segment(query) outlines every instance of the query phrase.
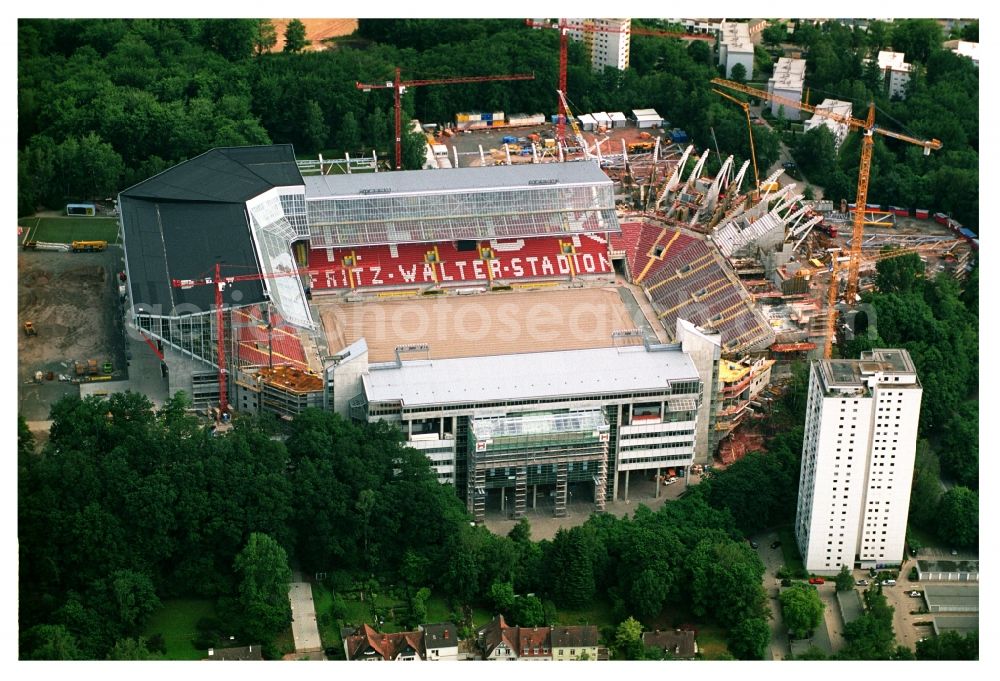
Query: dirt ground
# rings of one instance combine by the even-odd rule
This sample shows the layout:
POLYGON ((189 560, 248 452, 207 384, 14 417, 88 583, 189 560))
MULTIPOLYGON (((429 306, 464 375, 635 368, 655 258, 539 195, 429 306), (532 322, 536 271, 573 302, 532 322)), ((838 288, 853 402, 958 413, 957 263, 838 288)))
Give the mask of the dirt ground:
MULTIPOLYGON (((556 125, 550 123, 537 126, 475 130, 457 133, 454 137, 442 137, 442 143, 448 147, 449 158, 453 160, 453 146, 458 151, 460 167, 473 167, 482 165, 478 146, 482 146, 488 166, 491 162, 490 149, 503 149, 502 137, 509 135, 520 138, 533 134, 555 134, 556 125)), ((587 145, 593 147, 595 141, 599 143, 602 154, 621 154, 622 139, 627 143, 639 141, 642 131, 663 137, 664 131, 659 129, 640 130, 634 127, 614 128, 604 133, 582 132, 587 145)), ((517 163, 530 163, 530 157, 522 157, 512 153, 512 162, 517 163)), ((566 133, 569 138, 574 134, 567 123, 566 133)), ((664 139, 661 143, 661 149, 665 149, 665 145, 669 145, 669 139, 664 139)))
POLYGON ((392 361, 395 357, 395 348, 400 345, 429 344, 429 358, 449 358, 499 354, 607 347, 613 346, 612 331, 633 329, 634 325, 616 289, 598 288, 503 292, 465 296, 449 295, 432 298, 412 298, 403 300, 317 303, 331 353, 337 352, 364 335, 368 345, 370 362, 392 361))
POLYGON ((72 253, 45 251, 21 251, 18 255, 18 381, 19 412, 29 421, 40 421, 48 418, 50 405, 65 394, 79 394, 78 385, 57 380, 60 373, 72 377, 74 362, 95 359, 99 365, 107 361, 113 362, 115 380, 126 378, 126 361, 121 319, 117 297, 116 273, 123 268, 121 251, 115 246, 102 253, 72 253), (54 379, 35 383, 34 376, 37 371, 54 372, 54 379), (29 320, 34 323, 38 335, 27 337, 22 324, 29 320))

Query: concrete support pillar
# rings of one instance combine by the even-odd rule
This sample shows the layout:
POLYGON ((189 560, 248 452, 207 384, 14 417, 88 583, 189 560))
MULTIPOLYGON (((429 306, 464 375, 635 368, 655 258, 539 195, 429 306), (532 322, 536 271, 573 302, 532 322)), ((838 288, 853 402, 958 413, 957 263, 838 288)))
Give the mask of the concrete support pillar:
POLYGON ((506 488, 501 486, 500 490, 501 496, 501 512, 505 511, 506 488))
POLYGON ((655 477, 655 487, 654 498, 659 498, 661 489, 660 472, 661 468, 657 467, 655 477))
POLYGON ((630 470, 625 470, 625 495, 624 497, 626 502, 628 502, 629 482, 630 474, 630 470))
POLYGON ((532 508, 536 510, 537 504, 537 485, 536 483, 533 487, 533 491, 532 508))

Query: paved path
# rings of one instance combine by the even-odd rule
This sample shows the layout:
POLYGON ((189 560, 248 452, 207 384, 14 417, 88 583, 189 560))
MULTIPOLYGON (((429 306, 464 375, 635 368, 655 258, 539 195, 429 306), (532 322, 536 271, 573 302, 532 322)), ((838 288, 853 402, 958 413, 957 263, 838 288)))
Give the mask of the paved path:
POLYGON ((292 629, 296 653, 314 652, 323 650, 318 628, 310 583, 302 581, 301 574, 297 571, 293 571, 293 581, 290 585, 289 596, 292 612, 292 629))

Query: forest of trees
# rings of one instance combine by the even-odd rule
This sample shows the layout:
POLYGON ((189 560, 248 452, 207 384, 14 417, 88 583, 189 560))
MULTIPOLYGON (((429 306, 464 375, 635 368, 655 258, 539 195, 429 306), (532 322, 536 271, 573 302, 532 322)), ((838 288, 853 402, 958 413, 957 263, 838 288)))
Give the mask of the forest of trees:
MULTIPOLYGON (((852 102, 854 117, 865 118, 869 101, 876 103, 876 124, 922 139, 940 139, 944 148, 925 157, 919 147, 876 135, 868 199, 872 203, 927 208, 948 213, 977 232, 979 225, 978 201, 979 89, 978 68, 969 60, 941 47, 944 37, 935 20, 913 19, 888 23, 872 21, 866 33, 831 21, 818 28, 802 22, 789 40, 803 48, 811 103, 816 104, 826 97, 852 102), (877 66, 864 60, 876 57, 880 49, 906 53, 906 60, 914 66, 905 100, 891 99, 882 84, 877 66)), ((810 180, 824 187, 826 198, 855 200, 860 149, 859 133, 851 133, 838 152, 834 151, 833 136, 822 126, 795 139, 794 156, 810 180)))
POLYGON ((918 444, 911 501, 911 522, 939 537, 941 541, 960 547, 978 546, 979 417, 978 306, 978 265, 960 285, 951 275, 942 274, 932 279, 923 277, 924 264, 918 255, 911 254, 878 262, 875 291, 863 295, 863 303, 869 307, 871 329, 852 340, 841 339, 840 350, 843 357, 858 357, 862 351, 876 347, 900 347, 908 350, 915 364, 923 390, 918 444), (946 492, 939 486, 941 477, 956 484, 946 492))
MULTIPOLYGON (((529 29, 517 20, 361 20, 357 39, 321 52, 264 52, 277 38, 257 20, 23 20, 18 23, 19 214, 30 214, 40 205, 54 207, 68 199, 103 199, 178 162, 217 146, 292 142, 297 154, 308 157, 378 152, 384 159, 392 151, 392 94, 381 90, 364 93, 354 83, 390 80, 396 65, 403 69, 404 79, 534 72, 534 81, 485 83, 409 89, 403 96, 404 120, 414 116, 425 122, 450 123, 457 111, 478 110, 553 114, 557 109, 558 33, 529 29)), ((744 157, 749 153, 746 125, 738 109, 710 92, 708 80, 717 74, 707 44, 634 36, 629 71, 594 73, 582 45, 570 43, 569 100, 577 112, 655 107, 673 124, 687 129, 702 148, 711 143, 713 127, 721 150, 744 157)), ((777 137, 764 129, 755 138, 761 165, 777 159, 777 137)), ((423 160, 421 135, 404 136, 405 167, 418 167, 423 160)), ((720 162, 714 154, 709 167, 720 162)))
MULTIPOLYGON (((32 436, 21 420, 18 451, 21 657, 30 658, 101 659, 143 646, 143 627, 162 600, 184 596, 216 599, 226 628, 259 640, 287 625, 288 612, 274 595, 287 581, 287 566, 293 561, 306 573, 335 571, 363 581, 373 574, 384 583, 403 583, 413 595, 426 588, 447 596, 457 611, 467 604, 496 608, 516 623, 530 625, 552 622, 556 608, 579 608, 596 598, 609 599, 616 618, 651 622, 669 604, 719 624, 729 631, 731 652, 739 657, 760 658, 768 642, 762 563, 735 520, 772 505, 768 518, 776 523, 790 520, 788 498, 793 479, 752 499, 735 480, 755 464, 774 466, 769 459, 750 458, 735 473, 721 473, 654 513, 641 505, 630 519, 600 514, 550 540, 533 541, 526 520, 502 537, 473 525, 453 487, 438 484, 423 453, 401 446, 401 435, 389 424, 356 425, 327 412, 307 411, 277 434, 275 422, 243 416, 229 435, 214 438, 186 413, 184 396, 175 397, 156 413, 142 395, 124 394, 102 399, 65 398, 53 407, 51 436, 37 454, 32 436), (513 593, 538 596, 513 600, 513 593)), ((782 465, 797 471, 793 450, 801 446, 801 430, 791 435, 782 465)))

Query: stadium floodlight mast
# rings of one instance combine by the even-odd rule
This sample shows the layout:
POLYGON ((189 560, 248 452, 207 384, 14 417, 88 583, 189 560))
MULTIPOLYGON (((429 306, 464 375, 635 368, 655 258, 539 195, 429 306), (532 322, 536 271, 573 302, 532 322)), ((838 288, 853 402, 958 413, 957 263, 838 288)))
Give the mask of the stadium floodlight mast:
POLYGON ((460 77, 437 79, 429 79, 401 81, 401 69, 396 66, 394 81, 387 81, 383 84, 366 84, 356 81, 356 88, 368 92, 374 89, 394 89, 395 143, 395 170, 402 170, 401 141, 401 97, 405 92, 407 87, 431 85, 454 84, 497 81, 534 80, 534 73, 526 74, 460 77))

